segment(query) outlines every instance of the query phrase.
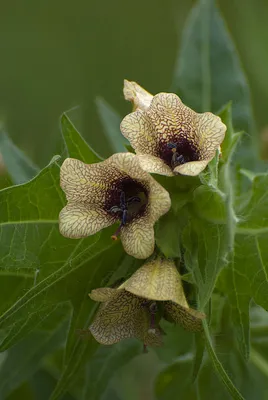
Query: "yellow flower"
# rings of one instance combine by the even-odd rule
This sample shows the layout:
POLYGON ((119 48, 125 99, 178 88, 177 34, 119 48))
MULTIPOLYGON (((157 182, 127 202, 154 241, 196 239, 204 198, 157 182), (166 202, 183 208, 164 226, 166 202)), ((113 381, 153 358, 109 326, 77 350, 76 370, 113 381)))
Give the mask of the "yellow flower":
POLYGON ((59 227, 62 235, 71 238, 79 238, 92 235, 120 220, 120 225, 113 236, 115 240, 120 233, 124 249, 128 254, 141 259, 149 257, 154 252, 154 223, 169 210, 171 203, 168 192, 147 173, 140 167, 137 157, 130 153, 118 153, 102 162, 88 165, 78 160, 69 158, 65 160, 61 167, 61 187, 65 191, 68 203, 61 211, 59 217, 59 227))
POLYGON ((89 330, 98 342, 104 344, 111 344, 116 343, 126 338, 135 337, 139 339, 146 345, 161 345, 162 341, 162 331, 159 325, 159 320, 163 317, 174 322, 182 325, 186 330, 193 331, 198 331, 202 330, 202 319, 206 318, 203 313, 190 309, 184 294, 180 276, 173 261, 158 258, 145 264, 134 273, 130 278, 117 288, 102 288, 93 290, 89 296, 94 300, 102 303, 89 330))
POLYGON ((215 156, 217 150, 224 139, 226 128, 219 117, 209 112, 199 114, 184 105, 178 96, 172 93, 160 93, 154 96, 149 94, 136 83, 126 81, 124 90, 125 98, 133 102, 135 111, 125 117, 121 123, 121 129, 122 133, 129 141, 138 156, 142 168, 148 172, 171 176, 178 174, 194 176, 199 174, 215 156))

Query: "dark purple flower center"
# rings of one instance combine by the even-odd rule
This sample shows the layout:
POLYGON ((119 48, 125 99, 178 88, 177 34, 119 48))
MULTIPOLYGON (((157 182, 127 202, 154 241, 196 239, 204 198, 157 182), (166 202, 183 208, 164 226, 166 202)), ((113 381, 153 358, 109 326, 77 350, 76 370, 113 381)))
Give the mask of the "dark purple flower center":
POLYGON ((159 148, 159 155, 162 160, 169 166, 173 169, 180 165, 184 164, 191 161, 198 161, 200 158, 200 154, 197 148, 192 141, 184 137, 179 137, 179 139, 174 137, 174 140, 164 141, 160 141, 159 148))
POLYGON ((117 237, 122 227, 134 219, 139 217, 143 215, 146 209, 148 201, 148 190, 141 183, 134 180, 130 178, 123 178, 114 182, 108 194, 105 206, 105 210, 111 215, 116 217, 120 221, 120 225, 114 236, 117 237))

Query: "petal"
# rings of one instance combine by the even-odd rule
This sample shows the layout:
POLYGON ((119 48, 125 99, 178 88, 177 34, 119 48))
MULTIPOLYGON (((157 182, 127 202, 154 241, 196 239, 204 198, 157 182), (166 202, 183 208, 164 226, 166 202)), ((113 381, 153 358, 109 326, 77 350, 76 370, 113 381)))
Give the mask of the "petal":
POLYGON ((153 225, 148 222, 148 217, 141 217, 134 220, 128 224, 122 227, 121 232, 121 238, 122 244, 126 252, 130 255, 136 258, 140 259, 144 259, 148 257, 153 253, 155 244, 154 239, 154 232, 153 225))
POLYGON ((61 211, 59 217, 59 228, 62 235, 66 237, 73 238, 80 238, 88 236, 94 234, 102 229, 111 225, 117 220, 113 217, 97 206, 91 205, 68 203, 61 211))
POLYGON ((142 110, 138 109, 138 110, 132 113, 127 115, 121 122, 120 127, 122 134, 127 138, 137 154, 149 154, 156 155, 159 153, 157 152, 158 146, 157 137, 155 133, 155 128, 152 122, 142 110))
POLYGON ((109 301, 117 294, 117 290, 113 288, 105 287, 104 288, 100 288, 92 290, 89 296, 92 300, 99 302, 104 302, 109 301))
POLYGON ((151 173, 155 173, 167 176, 174 176, 174 174, 171 169, 163 160, 158 157, 151 155, 147 154, 145 155, 139 155, 137 156, 140 164, 142 168, 146 171, 151 173))
POLYGON ((144 332, 143 320, 146 320, 146 316, 140 316, 147 311, 142 306, 142 300, 131 294, 122 290, 117 290, 117 295, 111 301, 102 304, 97 313, 94 321, 89 328, 92 334, 99 343, 107 345, 116 343, 126 338, 144 336, 143 332, 144 332))
POLYGON ((155 180, 150 176, 150 191, 148 201, 148 217, 151 224, 153 224, 163 215, 168 212, 171 206, 171 201, 169 193, 155 180))
POLYGON ((195 332, 200 331, 202 331, 203 327, 202 324, 202 320, 206 317, 205 314, 193 309, 184 307, 180 305, 176 304, 172 302, 167 302, 165 305, 165 310, 174 321, 174 322, 179 324, 183 326, 183 328, 189 331, 195 332))
POLYGON ((141 182, 142 182, 143 179, 146 183, 147 182, 150 175, 142 169, 139 163, 138 159, 136 155, 131 153, 116 153, 106 160, 105 163, 111 167, 115 169, 118 169, 121 173, 141 182))
POLYGON ((164 135, 178 134, 179 130, 180 132, 184 131, 187 133, 191 131, 191 127, 193 116, 195 112, 183 104, 179 97, 175 94, 171 93, 160 93, 153 97, 150 107, 147 112, 148 116, 154 124, 155 130, 158 134, 160 138, 163 137, 166 139, 164 135))
POLYGON ((147 299, 159 301, 166 301, 171 300, 187 308, 188 306, 183 289, 180 276, 173 261, 160 258, 154 260, 146 263, 133 274, 128 280, 123 283, 120 287, 136 295, 147 299))
POLYGON ((105 204, 105 197, 107 190, 111 187, 112 181, 120 176, 120 172, 112 168, 107 168, 107 161, 88 165, 79 160, 75 159, 67 158, 63 163, 61 167, 60 176, 61 181, 60 183, 62 188, 66 194, 67 200, 74 202, 93 203, 100 205, 105 204))
POLYGON ((216 150, 220 145, 224 139, 226 130, 227 129, 226 125, 222 123, 221 118, 209 112, 206 112, 202 114, 197 114, 197 131, 196 136, 198 147, 201 153, 201 157, 210 161, 215 155, 216 150))
POLYGON ((134 111, 138 108, 145 110, 149 107, 153 98, 153 96, 139 85, 135 82, 126 80, 124 80, 124 86, 123 91, 125 99, 133 102, 134 111))
POLYGON ((174 173, 177 174, 192 176, 196 176, 205 169, 208 164, 210 160, 209 158, 208 160, 194 161, 183 164, 178 166, 174 169, 174 173))

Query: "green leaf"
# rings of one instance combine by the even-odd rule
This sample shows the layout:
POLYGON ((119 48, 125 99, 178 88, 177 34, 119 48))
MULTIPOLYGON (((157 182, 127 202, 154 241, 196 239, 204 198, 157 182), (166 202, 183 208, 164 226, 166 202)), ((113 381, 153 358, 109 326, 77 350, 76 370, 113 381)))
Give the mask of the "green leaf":
POLYGON ((226 198, 225 194, 218 189, 213 187, 209 186, 202 185, 195 190, 194 193, 193 209, 197 216, 206 220, 207 221, 213 222, 217 224, 225 224, 227 216, 226 203, 226 198))
POLYGON ((84 162, 89 164, 94 163, 101 161, 101 157, 97 154, 90 147, 86 142, 78 131, 72 123, 65 112, 61 117, 61 129, 66 148, 67 154, 69 157, 78 159, 84 162))
POLYGON ((243 136, 243 132, 235 132, 233 126, 232 106, 229 102, 218 114, 227 127, 227 129, 223 143, 221 145, 221 156, 220 161, 223 162, 227 162, 233 155, 233 153, 243 136))
POLYGON ((157 373, 158 373, 161 366, 157 357, 153 349, 149 349, 148 353, 141 353, 135 357, 121 368, 117 370, 106 392, 104 394, 102 400, 110 400, 107 394, 111 393, 111 388, 115 392, 117 396, 111 400, 115 400, 119 397, 120 400, 141 400, 146 394, 146 399, 155 399, 153 391, 153 385, 157 373))
MULTIPOLYGON (((53 235, 57 236, 57 230, 55 226, 58 222, 58 215, 60 210, 64 204, 62 191, 59 186, 59 167, 57 163, 59 159, 55 159, 49 165, 40 172, 38 176, 31 181, 23 185, 8 188, 0 191, 0 236, 1 240, 0 255, 0 269, 10 269, 13 271, 19 268, 31 269, 36 271, 40 271, 40 258, 44 252, 43 245, 48 237, 53 235)), ((53 244, 46 257, 48 257, 55 253, 55 247, 53 244)))
POLYGON ((38 171, 38 167, 15 145, 9 137, 4 131, 0 130, 0 152, 2 156, 5 166, 14 184, 20 184, 25 182, 31 179, 36 175, 38 171))
POLYGON ((215 370, 233 399, 237 400, 241 400, 245 399, 243 397, 234 385, 217 356, 214 350, 211 339, 207 323, 206 321, 203 321, 203 325, 204 329, 206 346, 209 356, 215 369, 215 370))
MULTIPOLYGON (((214 323, 210 324, 210 330, 212 330, 214 324, 214 332, 213 349, 216 349, 218 361, 231 378, 233 383, 243 396, 247 399, 263 398, 263 389, 258 384, 260 381, 259 377, 253 370, 251 365, 241 357, 241 355, 237 348, 235 338, 235 331, 231 317, 232 310, 229 303, 225 297, 217 295, 217 301, 213 302, 212 315, 214 319, 214 323), (218 320, 215 327, 215 317, 218 320), (216 325, 217 329, 215 330, 216 325)), ((227 393, 223 393, 223 387, 219 381, 222 379, 220 371, 217 372, 216 366, 212 358, 210 362, 206 358, 198 377, 198 383, 199 395, 201 399, 207 399, 212 391, 217 393, 217 398, 224 400, 227 398, 233 398, 233 396, 229 397, 227 393), (211 368, 214 364, 214 370, 211 368), (213 372, 217 374, 216 376, 213 372)), ((206 341, 209 339, 206 336, 206 341)))
POLYGON ((181 50, 175 70, 175 75, 173 81, 173 90, 178 91, 185 103, 192 107, 199 112, 209 111, 216 112, 225 104, 232 100, 233 108, 233 116, 235 128, 246 130, 248 132, 252 132, 253 124, 249 88, 234 45, 219 11, 216 7, 213 0, 200 0, 192 10, 185 27, 182 39, 181 50))
POLYGON ((234 254, 227 268, 222 273, 218 282, 218 286, 223 292, 227 294, 232 308, 232 318, 241 352, 246 359, 248 359, 250 350, 249 333, 249 305, 252 298, 258 304, 267 310, 268 306, 266 293, 268 289, 268 254, 267 247, 268 229, 267 222, 268 218, 267 209, 268 204, 267 187, 268 179, 266 174, 254 174, 250 173, 249 175, 251 186, 248 193, 237 201, 236 212, 238 219, 235 242, 234 254))
MULTIPOLYGON (((52 392, 55 386, 57 381, 54 376, 53 376, 47 371, 43 368, 41 368, 33 375, 30 381, 32 387, 35 394, 35 399, 42 400, 47 400, 52 392)), ((66 394, 63 398, 63 400, 75 400, 75 397, 71 396, 70 394, 66 394)))
POLYGON ((267 189, 268 185, 268 174, 259 174, 257 175, 251 175, 252 181, 251 189, 249 193, 248 193, 244 202, 238 204, 236 212, 239 219, 237 227, 237 232, 244 234, 253 234, 268 233, 268 193, 267 189))
POLYGON ((125 152, 126 148, 125 146, 129 144, 125 137, 121 134, 120 129, 120 124, 122 119, 118 113, 101 97, 97 97, 96 100, 97 109, 103 126, 105 135, 111 146, 111 148, 115 153, 120 152, 125 152))
POLYGON ((132 358, 141 353, 142 347, 141 343, 134 339, 132 340, 126 340, 111 347, 109 346, 101 346, 97 351, 88 364, 87 373, 88 381, 85 399, 89 399, 100 400, 105 392, 111 380, 118 369, 124 367, 132 358))
POLYGON ((15 271, 14 273, 10 269, 2 270, 0 268, 0 314, 5 311, 7 307, 11 306, 19 297, 22 291, 24 291, 28 288, 32 286, 34 279, 34 271, 29 271, 28 272, 26 268, 21 271, 15 271))
POLYGON ((0 369, 0 389, 1 397, 4 398, 15 388, 19 386, 22 382, 30 377, 38 368, 43 356, 59 347, 63 345, 66 333, 68 312, 69 307, 58 307, 39 326, 39 329, 34 331, 25 339, 10 349, 5 360, 0 369))
POLYGON ((195 356, 192 375, 193 382, 195 382, 197 378, 201 368, 202 364, 204 358, 205 346, 203 335, 201 335, 198 333, 196 333, 195 336, 195 356))
POLYGON ((195 400, 196 398, 195 389, 191 381, 192 370, 193 358, 191 354, 187 354, 177 358, 176 362, 173 363, 162 370, 158 376, 156 380, 155 387, 155 392, 157 399, 162 400, 174 400, 174 394, 176 393, 177 398, 181 398, 187 400, 195 400))
POLYGON ((227 392, 225 386, 223 385, 221 380, 217 374, 210 359, 206 359, 199 373, 198 379, 197 381, 198 399, 203 400, 207 400, 211 395, 211 393, 217 393, 217 400, 232 400, 232 396, 227 392))
POLYGON ((3 226, 16 223, 20 223, 22 224, 28 221, 32 223, 44 220, 47 223, 53 223, 58 221, 58 216, 57 212, 63 204, 63 194, 59 186, 59 167, 58 163, 61 157, 55 156, 48 166, 43 169, 33 180, 22 185, 10 187, 0 191, 0 201, 1 209, 0 222, 3 226), (55 207, 48 207, 49 205, 53 205, 55 207), (56 219, 52 217, 56 215, 56 219))
POLYGON ((21 399, 34 400, 36 399, 34 395, 34 393, 29 382, 25 381, 27 382, 24 382, 9 395, 7 396, 5 400, 14 400, 21 399))
POLYGON ((161 327, 165 333, 163 340, 163 346, 154 348, 154 351, 157 355, 161 363, 160 365, 167 365, 171 363, 179 357, 183 357, 188 354, 193 353, 194 349, 194 334, 190 332, 183 329, 182 326, 170 323, 165 320, 161 320, 161 327))
POLYGON ((202 311, 211 297, 218 275, 222 268, 226 265, 229 252, 228 243, 228 231, 226 225, 210 223, 203 220, 192 219, 184 230, 182 238, 185 249, 184 259, 187 269, 192 273, 198 292, 199 306, 202 311))
POLYGON ((232 308, 232 320, 235 328, 240 349, 245 358, 248 359, 250 350, 249 335, 249 305, 252 298, 258 304, 268 310, 268 300, 267 296, 268 286, 268 251, 267 246, 268 235, 257 235, 251 236, 237 235, 235 243, 234 255, 232 260, 222 272, 216 286, 228 296, 230 304, 232 308))
POLYGON ((159 248, 164 255, 168 258, 179 258, 181 253, 180 250, 180 227, 177 220, 176 216, 171 210, 169 213, 162 217, 157 225, 156 232, 156 243, 159 248))

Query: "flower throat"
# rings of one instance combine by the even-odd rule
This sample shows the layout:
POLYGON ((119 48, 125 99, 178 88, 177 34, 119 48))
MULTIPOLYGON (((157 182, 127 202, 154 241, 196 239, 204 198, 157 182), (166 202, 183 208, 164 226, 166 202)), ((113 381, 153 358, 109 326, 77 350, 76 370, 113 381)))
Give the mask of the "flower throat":
POLYGON ((199 160, 199 153, 195 146, 192 142, 187 139, 182 137, 178 140, 171 141, 167 143, 161 143, 159 151, 160 151, 160 156, 165 162, 168 165, 173 169, 180 165, 182 165, 188 162, 195 161, 199 160))
POLYGON ((139 217, 144 213, 148 200, 148 195, 147 191, 142 184, 130 179, 126 179, 119 183, 119 186, 115 185, 115 187, 112 191, 109 202, 108 209, 109 214, 117 217, 120 222, 120 224, 118 228, 112 237, 113 241, 117 239, 122 227, 139 217))

